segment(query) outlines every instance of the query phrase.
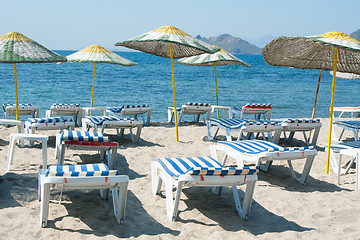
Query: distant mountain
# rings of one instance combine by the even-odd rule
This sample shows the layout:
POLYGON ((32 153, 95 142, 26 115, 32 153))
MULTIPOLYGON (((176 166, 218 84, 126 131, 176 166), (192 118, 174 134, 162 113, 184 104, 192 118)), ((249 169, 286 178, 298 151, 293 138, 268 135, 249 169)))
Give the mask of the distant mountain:
POLYGON ((233 54, 246 55, 261 55, 262 53, 262 49, 254 45, 253 45, 246 41, 237 37, 234 37, 228 34, 222 34, 216 37, 208 37, 210 38, 201 37, 200 35, 196 36, 196 38, 213 45, 216 45, 233 54))
POLYGON ((351 37, 356 39, 356 40, 360 41, 360 29, 358 29, 358 30, 350 34, 351 37))

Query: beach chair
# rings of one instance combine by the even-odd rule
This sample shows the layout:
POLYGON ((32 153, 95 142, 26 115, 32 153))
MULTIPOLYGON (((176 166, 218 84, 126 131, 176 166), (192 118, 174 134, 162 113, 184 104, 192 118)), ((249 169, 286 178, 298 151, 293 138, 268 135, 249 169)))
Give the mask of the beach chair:
POLYGON ((358 162, 360 151, 360 140, 355 141, 336 143, 331 143, 330 150, 330 165, 334 172, 337 174, 338 178, 338 184, 340 184, 340 176, 343 175, 347 174, 355 162, 356 166, 356 189, 360 189, 360 176, 358 162), (353 158, 345 164, 345 168, 342 168, 342 157, 345 156, 349 156, 353 158), (337 161, 336 156, 338 154, 339 154, 339 158, 337 161))
POLYGON ((337 117, 340 118, 344 117, 346 115, 351 118, 354 117, 360 117, 360 106, 356 107, 333 107, 333 116, 336 117, 334 112, 340 112, 340 113, 337 117))
MULTIPOLYGON (((235 202, 236 209, 239 216, 247 220, 250 214, 251 203, 257 177, 258 168, 252 168, 248 167, 240 168, 231 167, 227 168, 220 164, 215 158, 209 157, 183 157, 181 158, 159 158, 151 163, 152 171, 152 191, 154 196, 160 193, 162 183, 163 181, 165 185, 166 203, 167 215, 170 220, 175 221, 178 214, 178 210, 181 192, 184 187, 191 187, 195 186, 202 187, 214 187, 231 186, 235 202), (246 184, 245 196, 241 207, 237 186, 241 185, 246 184), (173 189, 175 189, 175 196, 173 196, 173 189)), ((220 195, 220 192, 213 188, 213 192, 220 195)))
POLYGON ((252 114, 255 116, 255 120, 260 120, 262 115, 263 120, 270 120, 271 116, 272 106, 273 105, 269 103, 265 104, 262 104, 248 103, 241 108, 235 107, 232 108, 233 118, 243 119, 245 114, 246 115, 248 114, 252 114))
POLYGON ((58 160, 58 164, 62 165, 64 161, 65 151, 66 148, 70 148, 76 150, 96 151, 100 151, 100 155, 102 159, 105 159, 105 154, 107 151, 107 164, 110 169, 114 169, 116 162, 116 155, 118 146, 118 142, 109 142, 109 137, 103 135, 103 133, 97 132, 91 132, 63 130, 61 134, 57 134, 56 137, 55 156, 58 160))
POLYGON ((75 125, 74 121, 70 118, 58 117, 50 117, 48 118, 28 118, 25 122, 25 132, 31 134, 35 134, 36 130, 49 130, 74 129, 75 125))
MULTIPOLYGON (((28 115, 34 118, 38 118, 39 116, 39 107, 37 106, 32 106, 32 104, 18 104, 19 117, 21 115, 28 115)), ((8 119, 10 115, 16 116, 16 105, 14 104, 3 104, 4 118, 7 119, 8 119)))
POLYGON ((279 126, 280 124, 283 128, 284 137, 290 141, 293 139, 295 132, 302 132, 303 134, 306 145, 311 145, 315 146, 317 141, 321 126, 320 119, 296 119, 291 118, 281 121, 279 121, 279 126), (310 134, 312 135, 312 139, 309 144, 308 138, 306 134, 306 132, 310 132, 308 131, 314 131, 310 134), (285 132, 289 132, 289 136, 287 137, 285 132))
POLYGON ((258 140, 244 140, 242 141, 219 141, 212 150, 212 156, 216 156, 216 151, 220 150, 225 152, 222 165, 225 165, 226 161, 229 156, 235 159, 238 167, 243 167, 247 164, 254 164, 264 171, 268 171, 273 161, 281 160, 282 161, 287 160, 292 177, 301 184, 305 184, 308 178, 314 159, 317 154, 317 151, 314 146, 299 147, 285 148, 271 142, 258 140), (291 160, 306 159, 303 170, 299 178, 292 165, 291 160))
POLYGON ((80 108, 80 104, 60 104, 54 103, 50 108, 50 110, 46 110, 46 117, 61 116, 72 116, 75 123, 75 124, 79 124, 78 121, 78 116, 81 109, 80 108))
POLYGON ((105 164, 101 163, 99 164, 90 164, 68 165, 51 165, 48 169, 39 169, 39 197, 41 202, 40 213, 40 223, 41 227, 46 227, 49 213, 50 189, 100 189, 101 198, 108 199, 107 189, 111 189, 112 193, 113 204, 114 212, 116 219, 119 224, 123 224, 125 219, 125 211, 127 195, 127 189, 129 178, 127 175, 122 175, 116 170, 110 170, 105 164))
MULTIPOLYGON (((206 103, 202 103, 188 102, 188 103, 184 105, 183 104, 181 108, 177 108, 177 111, 179 115, 178 122, 179 123, 180 123, 183 116, 185 114, 195 115, 196 117, 195 122, 199 123, 200 116, 203 116, 204 124, 206 119, 207 120, 210 118, 212 109, 211 104, 206 103), (206 118, 205 116, 206 113, 206 118)), ((172 107, 168 107, 168 119, 171 123, 174 117, 174 108, 172 107)))
POLYGON ((122 118, 114 116, 88 116, 84 118, 83 119, 82 127, 83 131, 88 131, 91 127, 96 131, 101 128, 101 132, 104 132, 104 129, 109 128, 116 129, 117 133, 120 137, 123 136, 124 131, 125 129, 129 129, 132 141, 135 142, 139 141, 141 132, 143 125, 143 121, 139 121, 138 119, 134 118, 122 118), (137 128, 136 135, 134 135, 132 130, 133 128, 137 128))
POLYGON ((346 130, 350 131, 353 133, 355 141, 359 140, 360 122, 360 121, 352 120, 350 121, 334 121, 332 125, 332 137, 338 141, 340 141, 345 131, 346 130), (342 128, 338 138, 336 137, 335 128, 336 127, 342 128))
POLYGON ((141 115, 144 123, 147 125, 151 124, 150 123, 150 121, 152 109, 148 104, 144 104, 142 105, 124 105, 122 109, 121 110, 120 115, 121 117, 130 115, 131 117, 136 118, 137 118, 138 115, 141 115), (146 123, 144 117, 145 113, 147 116, 147 118, 146 123))
POLYGON ((269 121, 254 121, 242 119, 225 119, 211 118, 206 121, 207 129, 207 134, 208 140, 213 140, 217 136, 219 129, 225 130, 226 134, 227 141, 232 141, 231 132, 238 132, 237 140, 245 139, 249 139, 256 134, 258 135, 261 134, 263 138, 276 143, 279 141, 280 133, 281 135, 282 128, 277 122, 269 121), (212 126, 216 126, 217 127, 213 136, 211 132, 212 126))

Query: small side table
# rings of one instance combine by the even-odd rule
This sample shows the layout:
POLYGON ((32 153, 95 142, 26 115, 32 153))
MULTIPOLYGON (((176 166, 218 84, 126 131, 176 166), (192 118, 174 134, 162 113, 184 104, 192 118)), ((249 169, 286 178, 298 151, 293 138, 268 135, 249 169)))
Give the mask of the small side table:
POLYGON ((42 143, 42 154, 43 168, 46 169, 47 167, 47 144, 48 136, 45 135, 31 134, 17 133, 15 134, 10 134, 10 141, 8 154, 7 163, 7 173, 10 169, 10 166, 13 160, 14 156, 15 143, 17 140, 22 141, 26 140, 33 141, 41 141, 42 143))

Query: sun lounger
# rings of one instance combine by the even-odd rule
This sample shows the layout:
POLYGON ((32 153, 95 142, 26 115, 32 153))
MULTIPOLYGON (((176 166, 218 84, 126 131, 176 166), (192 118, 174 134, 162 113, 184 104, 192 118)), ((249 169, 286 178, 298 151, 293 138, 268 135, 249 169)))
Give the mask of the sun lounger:
POLYGON ((333 138, 336 139, 336 135, 334 129, 336 127, 342 128, 341 132, 338 138, 337 137, 337 141, 340 141, 345 131, 345 130, 352 131, 354 136, 355 141, 359 140, 359 134, 358 134, 360 130, 360 121, 353 120, 351 121, 334 121, 333 124, 333 129, 332 134, 333 134, 333 138))
POLYGON ((277 122, 269 121, 254 121, 242 119, 223 119, 211 118, 206 122, 207 126, 208 139, 213 140, 216 136, 220 128, 221 129, 226 131, 226 135, 227 141, 232 141, 231 132, 238 132, 237 141, 245 138, 249 139, 251 137, 255 134, 262 134, 263 138, 266 138, 265 133, 267 133, 267 138, 269 141, 278 142, 282 129, 277 122), (214 135, 211 134, 211 126, 216 126, 217 128, 214 135))
POLYGON ((219 141, 212 150, 212 156, 216 156, 216 150, 226 151, 224 157, 222 164, 225 165, 228 156, 229 156, 235 159, 238 167, 243 167, 247 164, 254 164, 260 167, 261 170, 268 171, 273 161, 281 160, 282 161, 287 160, 292 177, 301 184, 305 184, 308 178, 314 158, 317 154, 317 150, 312 146, 302 147, 284 148, 272 142, 257 140, 245 140, 241 141, 219 141), (306 159, 302 173, 300 177, 297 177, 291 161, 306 158, 306 159), (265 164, 261 163, 265 162, 265 164))
POLYGON ((58 160, 58 164, 62 165, 64 161, 65 149, 69 148, 77 150, 100 151, 101 158, 104 159, 105 157, 105 152, 107 152, 107 164, 110 169, 114 169, 116 162, 116 154, 118 146, 118 142, 110 142, 108 137, 99 132, 93 132, 75 131, 63 130, 61 134, 57 134, 56 139, 56 144, 55 155, 58 160))
POLYGON ((101 129, 101 132, 104 132, 104 129, 107 128, 117 129, 117 135, 122 136, 126 128, 130 130, 131 138, 133 142, 135 142, 139 141, 141 132, 143 125, 143 121, 139 121, 138 119, 134 118, 122 118, 114 116, 88 116, 84 118, 83 117, 83 121, 82 125, 83 131, 88 131, 90 127, 93 127, 96 132, 99 129, 101 129), (135 137, 132 131, 133 128, 137 128, 137 131, 135 137))
POLYGON ((338 118, 341 118, 345 116, 346 115, 351 118, 354 117, 359 117, 360 115, 360 106, 356 107, 335 107, 333 108, 334 116, 335 118, 335 112, 340 112, 338 118))
POLYGON ((356 141, 346 142, 336 143, 332 143, 330 149, 330 165, 335 173, 338 175, 338 184, 340 184, 340 176, 343 175, 347 174, 354 163, 356 162, 356 189, 360 189, 360 176, 358 162, 360 151, 360 141, 358 140, 356 141), (350 161, 346 163, 345 168, 342 168, 342 164, 341 163, 343 154, 344 155, 353 157, 350 161), (335 154, 339 154, 339 160, 337 160, 335 154))
MULTIPOLYGON (((202 114, 204 122, 205 124, 205 120, 207 120, 210 118, 212 109, 211 104, 206 103, 202 103, 188 102, 188 103, 184 105, 183 104, 181 108, 177 108, 177 111, 179 115, 178 122, 179 123, 180 123, 183 116, 185 114, 195 115, 196 117, 195 122, 199 122, 199 119, 202 114), (205 116, 206 113, 206 118, 205 116)), ((168 119, 171 123, 174 117, 174 108, 172 107, 168 107, 168 119)))
POLYGON ((144 115, 147 114, 146 126, 150 124, 150 121, 152 109, 148 104, 143 104, 145 105, 124 105, 120 113, 121 118, 122 117, 128 115, 129 115, 134 118, 137 118, 138 115, 141 115, 143 119, 143 122, 145 122, 144 115))
MULTIPOLYGON (((184 157, 180 158, 159 158, 158 160, 151 163, 152 171, 152 191, 154 196, 160 193, 162 182, 165 184, 166 202, 167 215, 170 220, 175 221, 178 214, 178 210, 180 197, 183 187, 191 187, 195 186, 204 187, 212 187, 231 186, 237 211, 239 216, 247 220, 249 216, 253 194, 257 177, 258 167, 251 168, 247 167, 241 168, 227 168, 220 164, 216 159, 209 157, 184 157), (246 184, 245 196, 241 207, 237 186, 246 184), (176 189, 174 198, 173 189, 176 189)), ((221 194, 218 190, 217 194, 221 194)))
POLYGON ((243 108, 233 107, 232 111, 233 115, 233 118, 236 118, 243 119, 245 114, 254 114, 255 118, 255 120, 260 120, 262 115, 264 120, 270 120, 271 116, 272 106, 272 104, 268 103, 267 104, 263 104, 247 103, 247 104, 242 107, 243 108))
POLYGON ((303 134, 306 145, 311 145, 315 146, 317 141, 318 136, 322 125, 320 122, 320 119, 294 119, 290 118, 283 121, 279 121, 279 125, 283 126, 283 130, 285 138, 286 138, 286 132, 289 132, 288 140, 292 142, 295 132, 302 132, 303 134), (310 132, 308 131, 314 131, 310 134, 312 135, 312 139, 310 143, 308 142, 308 138, 306 134, 306 132, 310 132))
MULTIPOLYGON (((19 117, 21 115, 28 115, 34 118, 36 117, 37 119, 39 116, 39 107, 37 106, 33 106, 30 104, 18 104, 19 117)), ((3 104, 4 118, 7 119, 8 119, 10 115, 16 116, 16 105, 14 104, 3 104)))
POLYGON ((46 117, 61 116, 73 116, 74 121, 77 125, 78 123, 78 117, 80 110, 80 104, 60 104, 54 103, 50 108, 50 110, 46 110, 46 117))
MULTIPOLYGON (((40 223, 41 227, 46 227, 49 213, 50 189, 76 189, 111 189, 112 193, 114 213, 118 223, 123 225, 125 218, 125 211, 127 195, 127 187, 129 180, 128 176, 119 174, 118 170, 111 170, 104 164, 82 164, 78 165, 52 165, 47 169, 39 169, 39 196, 41 201, 40 214, 40 223)), ((106 199, 109 194, 101 194, 102 197, 106 199)), ((106 191, 101 191, 101 193, 106 193, 106 191)))
POLYGON ((48 118, 28 118, 25 123, 25 129, 26 133, 33 134, 35 134, 36 130, 47 130, 68 129, 74 129, 75 125, 74 121, 70 118, 58 117, 50 117, 48 118))

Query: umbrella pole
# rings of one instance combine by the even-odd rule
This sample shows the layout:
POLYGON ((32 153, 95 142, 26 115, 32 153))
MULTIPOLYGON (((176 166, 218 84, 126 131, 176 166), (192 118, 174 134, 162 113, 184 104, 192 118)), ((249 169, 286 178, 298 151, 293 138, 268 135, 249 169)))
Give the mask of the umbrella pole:
MULTIPOLYGON (((312 119, 316 118, 315 117, 315 113, 317 102, 319 91, 320 86, 321 82, 322 75, 323 69, 320 70, 320 71, 318 83, 316 93, 313 109, 312 115, 312 119)), ((310 141, 311 135, 311 131, 309 132, 308 141, 310 141)))
POLYGON ((17 74, 16 63, 14 63, 14 73, 15 89, 15 97, 16 113, 16 120, 19 120, 18 103, 18 98, 17 83, 17 74))
POLYGON ((169 43, 170 53, 171 64, 172 78, 172 84, 173 92, 174 110, 174 117, 176 133, 176 141, 179 142, 178 129, 177 111, 176 102, 175 84, 174 75, 173 57, 172 47, 172 43, 171 42, 169 43))
POLYGON ((335 48, 334 53, 333 73, 332 89, 331 98, 330 114, 329 123, 328 140, 327 155, 326 170, 326 174, 330 173, 329 172, 329 161, 330 155, 331 137, 332 126, 333 108, 334 102, 335 84, 336 76, 337 62, 338 48, 335 48))
MULTIPOLYGON (((91 109, 93 106, 94 92, 95 77, 95 74, 96 62, 94 62, 93 75, 92 91, 91 105, 91 109)), ((90 112, 90 116, 92 116, 92 109, 90 112)))
MULTIPOLYGON (((216 103, 217 107, 219 105, 218 102, 218 94, 217 79, 216 64, 214 61, 214 66, 215 80, 216 96, 216 103)), ((217 109, 217 118, 219 118, 219 109, 217 109)))

